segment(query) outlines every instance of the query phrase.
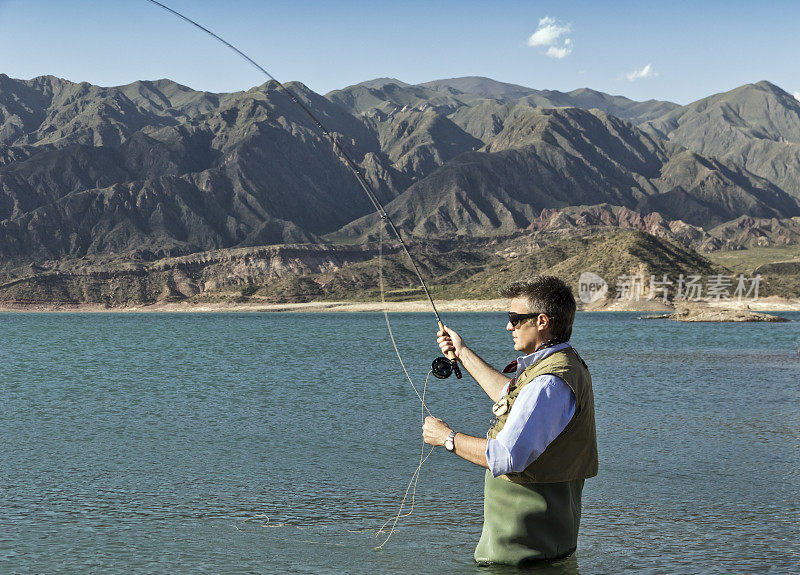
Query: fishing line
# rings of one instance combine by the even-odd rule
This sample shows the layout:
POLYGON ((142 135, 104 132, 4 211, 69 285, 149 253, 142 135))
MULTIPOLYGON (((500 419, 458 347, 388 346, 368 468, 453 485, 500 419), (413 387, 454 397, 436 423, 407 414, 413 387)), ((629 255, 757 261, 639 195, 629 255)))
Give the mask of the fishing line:
MULTIPOLYGON (((382 308, 388 332, 398 359, 407 379, 428 415, 432 415, 427 406, 424 400, 424 389, 421 397, 407 370, 398 348, 392 331, 386 306, 383 270, 383 226, 379 226, 379 255, 378 259, 379 277, 379 283, 381 298, 382 308)), ((428 377, 424 385, 427 386, 428 377)))
MULTIPOLYGON (((386 211, 370 184, 361 172, 358 166, 350 156, 339 144, 333 134, 323 124, 319 119, 300 99, 295 93, 278 80, 264 68, 232 44, 207 28, 177 11, 156 0, 146 0, 161 8, 204 32, 233 51, 279 86, 289 97, 314 123, 331 143, 334 150, 345 162, 352 172, 381 218, 387 222, 407 256, 424 292, 428 299, 440 330, 444 329, 443 324, 428 287, 400 232, 386 211)), ((434 360, 433 372, 436 377, 442 379, 449 377, 450 373, 455 373, 456 377, 460 379, 462 375, 453 352, 449 352, 445 361, 450 365, 444 365, 441 359, 434 360)))
MULTIPOLYGON (((403 497, 398 511, 393 521, 391 518, 386 521, 375 535, 376 539, 384 530, 387 525, 392 522, 392 526, 385 540, 379 545, 374 548, 380 549, 389 541, 400 518, 409 517, 412 513, 414 508, 415 502, 416 489, 422 466, 435 449, 433 445, 425 456, 425 444, 423 440, 421 448, 419 463, 410 480, 403 497), (410 508, 407 513, 403 513, 410 489, 412 493, 410 508)), ((429 371, 424 384, 421 398, 421 404, 426 410, 424 399, 428 380, 432 372, 429 371)), ((421 418, 424 424, 424 412, 421 407, 421 418)))
MULTIPOLYGON (((415 505, 416 490, 422 466, 436 447, 432 446, 427 455, 424 454, 425 446, 424 440, 421 445, 420 460, 407 486, 398 511, 393 521, 389 518, 375 534, 376 539, 382 533, 388 524, 392 521, 392 526, 385 540, 374 549, 382 549, 391 537, 400 518, 411 516, 415 505), (403 513, 410 488, 412 492, 411 505, 407 513, 403 513)), ((431 414, 425 402, 425 397, 428 380, 433 370, 429 371, 426 377, 421 396, 406 368, 393 335, 386 307, 383 268, 383 226, 379 226, 379 255, 378 259, 379 275, 379 284, 381 296, 382 308, 388 331, 398 359, 409 382, 421 403, 421 421, 424 425, 425 411, 431 414)))
POLYGON ((146 0, 201 30, 236 53, 274 82, 285 92, 296 105, 300 107, 329 140, 337 153, 341 155, 347 165, 351 170, 381 218, 387 222, 398 239, 408 257, 429 301, 438 322, 441 320, 429 290, 416 263, 410 253, 400 233, 369 183, 363 175, 358 166, 336 140, 332 133, 327 129, 319 119, 300 99, 295 93, 278 80, 264 68, 239 49, 212 31, 177 11, 156 0, 146 0))
MULTIPOLYGON (((264 68, 232 44, 202 25, 157 0, 146 0, 202 31, 235 52, 277 85, 312 121, 330 142, 334 151, 345 163, 352 172, 380 217, 391 229, 406 254, 435 315, 439 329, 443 330, 443 324, 428 287, 400 232, 386 211, 369 182, 364 176, 356 163, 337 141, 333 133, 328 130, 314 113, 301 100, 294 92, 279 81, 264 68)), ((438 378, 443 379, 449 376, 452 371, 459 378, 463 377, 452 352, 448 355, 448 359, 437 357, 434 361, 423 386, 422 394, 417 390, 401 356, 392 331, 386 308, 382 261, 383 243, 383 225, 379 225, 380 232, 379 249, 379 270, 382 307, 389 335, 403 370, 421 404, 421 417, 424 424, 425 412, 431 414, 425 402, 425 396, 428 380, 432 372, 438 378)), ((425 456, 425 445, 423 441, 421 450, 419 463, 408 485, 397 514, 387 537, 376 549, 382 548, 392 535, 399 519, 412 514, 415 501, 416 488, 419 478, 421 467, 433 451, 434 447, 425 456), (408 495, 411 490, 411 508, 407 513, 403 514, 408 495)), ((379 530, 376 537, 382 533, 391 518, 379 530)), ((253 518, 263 519, 259 515, 253 518)))

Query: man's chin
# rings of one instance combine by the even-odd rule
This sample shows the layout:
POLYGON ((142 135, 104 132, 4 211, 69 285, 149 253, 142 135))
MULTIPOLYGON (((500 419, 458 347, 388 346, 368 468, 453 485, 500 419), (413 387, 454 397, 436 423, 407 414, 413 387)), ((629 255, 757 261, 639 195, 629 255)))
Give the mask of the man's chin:
POLYGON ((525 355, 528 355, 534 351, 528 347, 530 346, 526 346, 520 342, 516 341, 514 341, 514 347, 515 351, 519 352, 525 355))

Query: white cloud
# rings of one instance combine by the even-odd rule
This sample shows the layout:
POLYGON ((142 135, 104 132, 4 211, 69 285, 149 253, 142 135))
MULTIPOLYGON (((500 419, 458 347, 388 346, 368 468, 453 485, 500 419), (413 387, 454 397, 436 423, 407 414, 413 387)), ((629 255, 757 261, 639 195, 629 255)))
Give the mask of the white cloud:
POLYGON ((548 56, 559 59, 563 58, 571 54, 573 47, 572 40, 568 38, 564 41, 563 46, 550 46, 546 52, 548 56))
POLYGON ((570 29, 570 24, 559 25, 554 18, 546 16, 540 20, 538 28, 529 38, 527 42, 528 46, 550 46, 556 44, 562 35, 569 33, 570 29))
POLYGON ((796 100, 800 101, 800 91, 795 91, 793 95, 794 95, 795 99, 798 99, 796 100))
POLYGON ((536 30, 527 40, 527 45, 531 47, 548 47, 544 54, 550 57, 560 59, 570 55, 573 49, 573 42, 571 38, 567 37, 571 30, 571 25, 558 23, 553 17, 546 16, 540 19, 539 24, 536 30))
POLYGON ((634 81, 638 79, 643 79, 650 78, 658 76, 658 72, 657 72, 652 68, 651 64, 648 63, 644 68, 635 70, 632 72, 626 74, 627 79, 630 81, 634 81))

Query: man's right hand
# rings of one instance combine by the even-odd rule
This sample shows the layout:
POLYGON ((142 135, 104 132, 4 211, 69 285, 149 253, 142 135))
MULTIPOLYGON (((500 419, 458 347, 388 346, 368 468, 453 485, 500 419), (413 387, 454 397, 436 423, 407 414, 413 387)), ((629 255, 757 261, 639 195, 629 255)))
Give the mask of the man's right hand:
POLYGON ((437 341, 442 352, 446 357, 449 352, 454 352, 457 358, 461 359, 461 353, 466 347, 461 337, 453 330, 445 326, 442 331, 437 332, 438 337, 437 341))

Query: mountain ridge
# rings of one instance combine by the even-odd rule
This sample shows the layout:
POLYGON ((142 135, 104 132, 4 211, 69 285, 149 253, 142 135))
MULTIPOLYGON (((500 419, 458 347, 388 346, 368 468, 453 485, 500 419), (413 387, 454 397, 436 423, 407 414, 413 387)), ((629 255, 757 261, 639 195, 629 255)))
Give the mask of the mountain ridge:
MULTIPOLYGON (((768 182, 741 170, 652 137, 628 123, 596 110, 572 109, 531 109, 508 125, 483 150, 461 154, 426 178, 414 184, 387 205, 386 210, 400 228, 413 235, 449 234, 504 233, 528 226, 542 209, 603 202, 623 206, 647 213, 657 211, 673 219, 682 219, 693 225, 716 225, 739 216, 740 206, 745 204, 753 217, 800 216, 800 207, 795 200, 768 182)), ((376 214, 367 214, 329 238, 375 236, 371 229, 379 222, 376 214)))
POLYGON ((643 128, 659 137, 673 141, 701 154, 731 162, 773 182, 794 197, 800 198, 800 101, 771 82, 761 81, 707 97, 647 122, 643 128))
MULTIPOLYGON (((133 82, 124 86, 103 87, 46 76, 18 81, 0 73, 0 253, 5 263, 144 252, 168 256, 208 250, 293 242, 358 241, 374 233, 373 209, 352 175, 311 120, 272 81, 241 92, 219 94, 197 91, 166 79, 133 82)), ((296 81, 286 85, 322 119, 339 145, 346 150, 404 230, 418 236, 502 235, 526 230, 547 210, 604 203, 709 230, 740 218, 765 231, 763 222, 797 217, 797 202, 769 177, 748 170, 749 162, 700 152, 680 143, 680 131, 720 102, 687 108, 660 101, 639 102, 586 89, 563 92, 534 89, 478 77, 465 77, 412 85, 390 78, 375 79, 321 96, 296 81)), ((744 86, 721 100, 739 102, 741 120, 750 126, 735 132, 753 154, 762 146, 800 142, 791 101, 773 84, 744 86), (753 111, 752 90, 764 92, 781 108, 766 119, 753 111)), ((722 123, 710 136, 734 130, 722 123)), ((788 230, 775 238, 794 238, 788 230)), ((720 144, 712 138, 709 150, 720 144)))

